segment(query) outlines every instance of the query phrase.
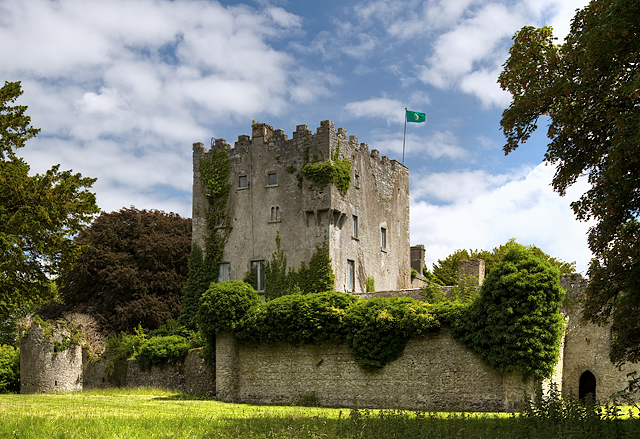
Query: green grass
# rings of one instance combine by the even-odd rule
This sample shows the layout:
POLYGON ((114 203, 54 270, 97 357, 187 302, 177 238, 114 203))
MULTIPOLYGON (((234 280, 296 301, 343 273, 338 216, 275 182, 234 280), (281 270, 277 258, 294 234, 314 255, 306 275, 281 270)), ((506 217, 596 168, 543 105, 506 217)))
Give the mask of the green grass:
POLYGON ((580 421, 573 419, 529 419, 511 414, 491 414, 440 413, 386 410, 360 410, 308 407, 290 407, 223 403, 209 399, 200 399, 173 392, 151 389, 116 389, 70 394, 38 395, 0 395, 0 437, 35 438, 344 438, 551 438, 559 437, 587 439, 591 437, 599 439, 640 437, 640 425, 638 420, 587 418, 580 421))

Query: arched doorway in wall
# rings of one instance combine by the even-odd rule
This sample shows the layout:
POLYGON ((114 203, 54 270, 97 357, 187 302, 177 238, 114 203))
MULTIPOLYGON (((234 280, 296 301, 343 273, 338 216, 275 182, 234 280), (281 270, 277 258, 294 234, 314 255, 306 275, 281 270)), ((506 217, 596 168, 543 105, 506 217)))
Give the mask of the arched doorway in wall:
POLYGON ((579 387, 579 398, 583 399, 587 397, 590 393, 592 397, 595 401, 596 395, 596 380, 595 376, 591 372, 587 370, 580 376, 579 387))

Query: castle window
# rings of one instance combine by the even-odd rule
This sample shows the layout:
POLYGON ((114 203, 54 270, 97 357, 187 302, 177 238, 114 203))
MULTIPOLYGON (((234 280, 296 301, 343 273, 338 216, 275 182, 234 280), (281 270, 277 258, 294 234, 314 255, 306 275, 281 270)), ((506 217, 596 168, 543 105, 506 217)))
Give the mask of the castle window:
POLYGON ((359 188, 359 176, 356 172, 354 175, 354 184, 356 188, 359 188))
POLYGON ((348 291, 354 291, 355 289, 355 262, 352 260, 348 260, 347 281, 347 287, 348 291))
POLYGON ((271 186, 277 186, 277 174, 275 173, 271 173, 269 174, 268 175, 268 185, 271 186))
POLYGON ((280 216, 279 206, 272 206, 271 209, 270 221, 268 222, 277 222, 281 221, 280 216))
POLYGON ((219 267, 218 284, 219 283, 231 280, 230 279, 229 275, 230 263, 221 263, 220 262, 219 267))
POLYGON ((354 215, 352 217, 353 226, 352 229, 352 236, 355 238, 359 237, 358 236, 358 217, 354 215))
POLYGON ((386 230, 385 228, 381 228, 381 249, 385 250, 387 246, 386 247, 387 242, 386 237, 386 230))
POLYGON ((247 188, 248 186, 248 176, 246 175, 241 175, 243 176, 239 176, 238 188, 247 188))
POLYGON ((254 279, 254 286, 256 291, 264 291, 265 278, 264 269, 264 260, 257 261, 253 261, 251 262, 254 279))

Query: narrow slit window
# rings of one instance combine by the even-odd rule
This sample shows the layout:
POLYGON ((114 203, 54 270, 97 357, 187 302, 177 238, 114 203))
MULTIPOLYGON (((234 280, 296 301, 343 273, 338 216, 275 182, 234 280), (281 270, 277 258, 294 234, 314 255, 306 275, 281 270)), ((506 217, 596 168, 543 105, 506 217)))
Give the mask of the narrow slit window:
POLYGON ((357 238, 358 236, 358 217, 354 215, 353 215, 352 219, 353 225, 352 236, 357 238))
POLYGON ((349 291, 354 291, 355 289, 355 262, 352 260, 348 260, 347 281, 347 287, 349 291))
POLYGON ((387 238, 386 234, 386 230, 385 228, 381 228, 381 247, 382 249, 386 249, 387 238))

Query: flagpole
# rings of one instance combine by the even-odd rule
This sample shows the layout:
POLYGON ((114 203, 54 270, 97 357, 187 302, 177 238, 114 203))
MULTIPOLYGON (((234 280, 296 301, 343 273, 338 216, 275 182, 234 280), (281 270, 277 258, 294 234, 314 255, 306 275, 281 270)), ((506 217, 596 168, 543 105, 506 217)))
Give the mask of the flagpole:
POLYGON ((404 165, 405 146, 406 136, 406 130, 407 108, 405 108, 404 123, 404 128, 403 145, 402 164, 404 165))

